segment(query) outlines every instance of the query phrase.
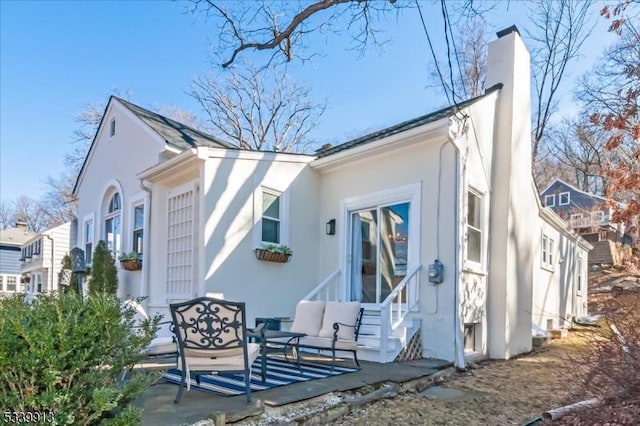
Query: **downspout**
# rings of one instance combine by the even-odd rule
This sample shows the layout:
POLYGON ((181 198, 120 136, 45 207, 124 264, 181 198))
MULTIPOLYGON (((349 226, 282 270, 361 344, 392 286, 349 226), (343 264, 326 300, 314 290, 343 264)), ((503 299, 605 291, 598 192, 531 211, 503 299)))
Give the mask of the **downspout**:
POLYGON ((461 230, 464 224, 462 222, 464 216, 462 210, 464 206, 464 187, 466 167, 466 154, 456 142, 465 129, 465 123, 459 121, 466 120, 466 115, 461 118, 454 115, 450 118, 449 131, 449 140, 456 150, 456 180, 455 184, 457 193, 455 204, 455 240, 457 243, 455 259, 454 292, 454 363, 455 367, 462 370, 466 369, 464 354, 464 347, 462 335, 462 325, 460 307, 460 299, 459 294, 462 271, 462 262, 463 234, 461 230))
MULTIPOLYGON (((50 281, 51 291, 58 290, 58 288, 54 289, 53 287, 54 279, 54 266, 55 268, 54 261, 54 240, 50 235, 46 234, 43 235, 48 238, 50 240, 51 244, 51 262, 50 281)), ((58 287, 58 285, 55 286, 58 287)))
POLYGON ((151 263, 151 257, 149 251, 149 240, 151 212, 152 191, 151 188, 145 185, 145 181, 141 178, 140 183, 141 189, 145 192, 144 203, 144 217, 143 240, 143 246, 145 254, 143 261, 143 266, 141 272, 142 276, 141 279, 139 292, 140 296, 150 296, 150 291, 148 283, 149 279, 149 274, 151 263))

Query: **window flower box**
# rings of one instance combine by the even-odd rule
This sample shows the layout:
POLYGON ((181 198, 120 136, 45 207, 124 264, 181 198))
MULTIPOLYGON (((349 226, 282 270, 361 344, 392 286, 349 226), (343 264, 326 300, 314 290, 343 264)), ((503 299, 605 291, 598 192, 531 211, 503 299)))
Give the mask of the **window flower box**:
POLYGON ((292 256, 292 250, 287 246, 276 244, 268 244, 261 248, 255 248, 255 255, 258 260, 279 263, 285 263, 289 262, 292 256))
POLYGON ((141 270, 142 266, 142 260, 140 256, 137 252, 133 251, 128 253, 124 253, 119 256, 120 263, 122 268, 128 271, 136 271, 141 270))

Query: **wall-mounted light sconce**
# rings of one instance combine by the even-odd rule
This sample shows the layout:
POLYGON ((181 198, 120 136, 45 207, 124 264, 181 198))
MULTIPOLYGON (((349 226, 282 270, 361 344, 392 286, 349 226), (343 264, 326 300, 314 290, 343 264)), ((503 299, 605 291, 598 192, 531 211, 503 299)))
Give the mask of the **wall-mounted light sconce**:
POLYGON ((335 235, 336 229, 336 220, 334 219, 330 219, 326 224, 326 234, 329 235, 335 235))

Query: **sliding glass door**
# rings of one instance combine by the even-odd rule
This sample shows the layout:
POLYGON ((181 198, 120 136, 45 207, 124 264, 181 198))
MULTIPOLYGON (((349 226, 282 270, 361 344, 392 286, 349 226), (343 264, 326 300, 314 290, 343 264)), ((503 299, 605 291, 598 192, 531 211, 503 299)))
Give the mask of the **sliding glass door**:
POLYGON ((350 251, 349 255, 350 265, 350 300, 371 304, 380 304, 407 274, 407 270, 410 217, 409 219, 410 202, 402 203, 372 207, 349 212, 350 220, 350 251))

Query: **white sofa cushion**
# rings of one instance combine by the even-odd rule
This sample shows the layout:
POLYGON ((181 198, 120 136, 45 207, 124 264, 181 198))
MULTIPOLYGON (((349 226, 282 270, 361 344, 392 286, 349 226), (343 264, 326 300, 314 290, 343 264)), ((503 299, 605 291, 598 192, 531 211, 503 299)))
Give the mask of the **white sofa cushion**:
POLYGON ((310 336, 318 336, 318 333, 322 325, 323 314, 325 307, 325 301, 302 301, 297 304, 294 320, 291 329, 292 332, 303 333, 310 336))
MULTIPOLYGON (((325 337, 315 337, 306 337, 300 338, 299 343, 300 347, 308 346, 315 347, 330 349, 332 348, 333 337, 329 338, 325 337)), ((357 343, 353 340, 346 341, 340 339, 336 341, 335 346, 336 350, 357 350, 357 343)))
POLYGON ((338 333, 338 339, 348 341, 355 341, 355 325, 360 307, 360 302, 327 302, 324 310, 324 314, 322 322, 322 326, 317 336, 322 337, 333 338, 334 333, 333 324, 337 322, 350 325, 353 327, 340 326, 338 333))

